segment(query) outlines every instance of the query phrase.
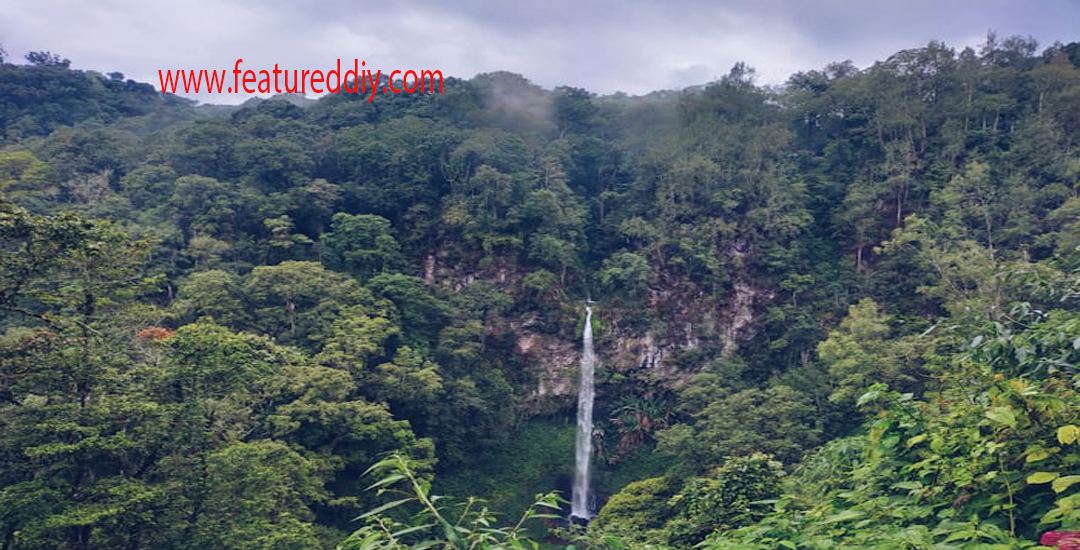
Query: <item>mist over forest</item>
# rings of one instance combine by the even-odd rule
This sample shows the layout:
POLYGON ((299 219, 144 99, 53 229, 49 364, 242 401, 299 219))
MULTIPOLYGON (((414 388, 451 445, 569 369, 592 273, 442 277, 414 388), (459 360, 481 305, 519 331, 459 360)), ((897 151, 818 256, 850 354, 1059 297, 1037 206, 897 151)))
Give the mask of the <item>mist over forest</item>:
POLYGON ((570 85, 546 89, 511 71, 444 78, 443 93, 257 97, 237 106, 200 104, 113 73, 77 70, 57 52, 0 53, 0 550, 409 549, 917 549, 954 550, 1075 548, 1080 532, 1080 43, 1040 45, 1034 39, 989 35, 980 47, 958 49, 938 41, 900 51, 865 68, 844 60, 793 74, 783 85, 763 85, 745 62, 711 83, 641 95, 601 95, 570 85), (571 519, 582 373, 589 372, 588 493, 571 519))

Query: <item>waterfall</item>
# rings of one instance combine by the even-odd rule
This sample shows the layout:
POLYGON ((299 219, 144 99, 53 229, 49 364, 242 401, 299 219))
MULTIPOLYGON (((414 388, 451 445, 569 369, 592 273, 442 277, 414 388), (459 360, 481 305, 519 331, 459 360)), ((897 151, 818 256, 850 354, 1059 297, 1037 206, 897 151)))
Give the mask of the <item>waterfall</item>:
POLYGON ((592 312, 590 307, 586 306, 586 316, 583 333, 583 350, 580 368, 580 384, 578 398, 576 443, 575 456, 575 471, 572 496, 571 518, 577 517, 586 521, 594 516, 590 506, 590 490, 589 472, 592 447, 595 354, 594 355, 591 320, 592 312))

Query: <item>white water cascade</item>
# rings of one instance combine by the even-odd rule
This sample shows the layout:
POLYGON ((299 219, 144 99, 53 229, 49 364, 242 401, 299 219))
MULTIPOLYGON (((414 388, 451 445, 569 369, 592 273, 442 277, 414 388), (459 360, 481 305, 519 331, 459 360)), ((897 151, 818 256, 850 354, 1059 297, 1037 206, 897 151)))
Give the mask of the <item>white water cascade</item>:
POLYGON ((580 384, 578 398, 576 443, 575 456, 575 472, 572 493, 571 519, 576 518, 587 521, 595 515, 591 509, 589 472, 592 447, 595 353, 594 355, 591 319, 592 313, 591 308, 587 306, 583 335, 583 350, 580 368, 580 384))

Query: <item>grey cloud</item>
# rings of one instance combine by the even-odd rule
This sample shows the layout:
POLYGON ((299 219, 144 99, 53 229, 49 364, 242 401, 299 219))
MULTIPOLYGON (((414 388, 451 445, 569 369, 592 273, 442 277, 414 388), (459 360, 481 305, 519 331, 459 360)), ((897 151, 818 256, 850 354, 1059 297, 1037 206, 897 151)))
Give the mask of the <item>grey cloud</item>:
MULTIPOLYGON (((762 83, 781 83, 792 73, 851 58, 861 68, 904 48, 918 47, 938 38, 955 47, 978 43, 992 27, 1001 35, 1032 35, 1045 46, 1056 40, 1066 42, 1080 38, 1080 0, 1046 0, 1036 3, 1019 0, 753 0, 645 2, 637 0, 514 2, 488 0, 389 2, 318 0, 301 4, 279 0, 255 2, 192 0, 177 3, 136 0, 6 0, 0 7, 0 41, 14 57, 31 50, 49 49, 72 59, 77 68, 124 72, 130 77, 157 84, 159 69, 224 69, 242 57, 246 68, 324 69, 331 67, 337 58, 366 60, 369 67, 387 69, 441 69, 445 74, 468 78, 478 73, 504 70, 519 73, 547 88, 569 84, 601 93, 620 91, 639 94, 659 89, 701 84, 725 74, 735 62, 745 61, 757 69, 762 83)), ((199 100, 236 103, 245 97, 214 95, 199 100)))

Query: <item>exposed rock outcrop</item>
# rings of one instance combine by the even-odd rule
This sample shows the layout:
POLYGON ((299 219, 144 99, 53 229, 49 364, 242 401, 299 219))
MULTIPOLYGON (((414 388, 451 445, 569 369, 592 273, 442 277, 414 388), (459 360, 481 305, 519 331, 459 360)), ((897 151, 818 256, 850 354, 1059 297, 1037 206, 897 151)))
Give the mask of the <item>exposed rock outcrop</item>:
MULTIPOLYGON (((608 372, 673 388, 684 386, 711 360, 728 356, 742 343, 754 337, 760 328, 760 315, 774 294, 757 286, 737 272, 732 275, 729 291, 721 297, 709 296, 696 285, 686 282, 655 286, 636 310, 601 302, 593 309, 600 327, 596 334, 598 362, 598 391, 603 392, 603 373, 608 372), (642 305, 648 314, 643 316, 642 305)), ((487 320, 488 334, 499 337, 512 336, 514 343, 513 352, 520 357, 524 371, 517 379, 522 381, 521 393, 525 415, 551 412, 573 404, 577 389, 580 354, 580 325, 553 330, 549 320, 547 327, 534 314, 525 318, 503 317, 487 320)), ((522 277, 516 270, 495 266, 468 273, 454 272, 448 265, 429 255, 424 263, 424 279, 456 293, 481 280, 510 292, 517 291, 522 277)), ((575 316, 568 309, 559 323, 566 323, 575 316)), ((740 253, 737 249, 729 252, 737 259, 740 253)))

